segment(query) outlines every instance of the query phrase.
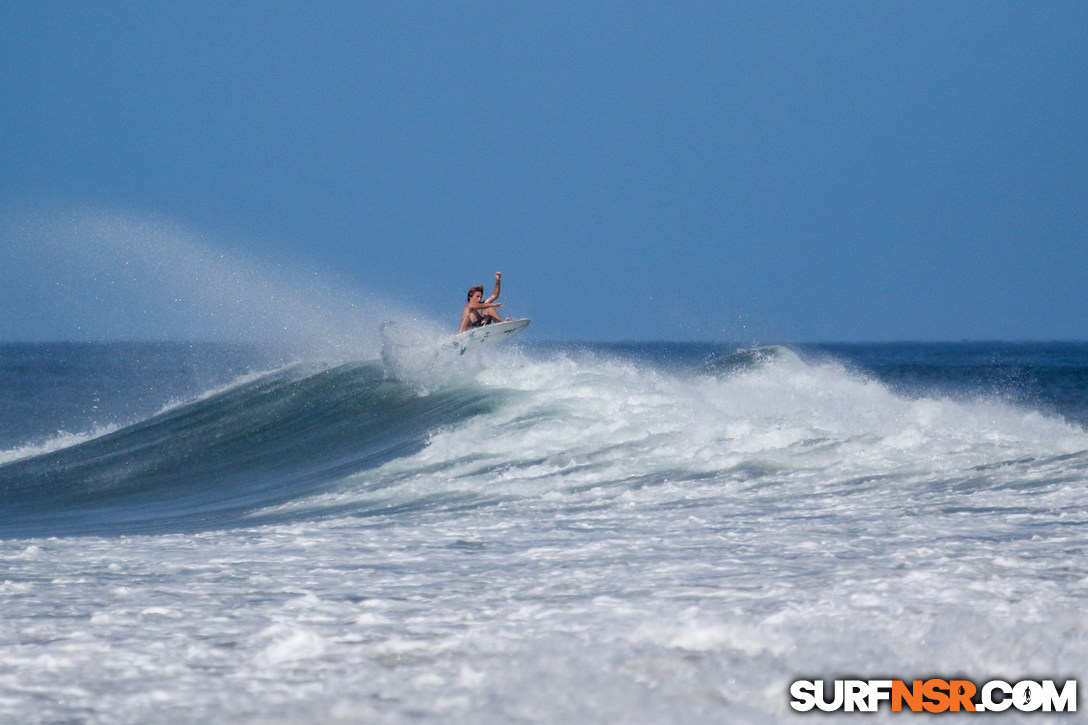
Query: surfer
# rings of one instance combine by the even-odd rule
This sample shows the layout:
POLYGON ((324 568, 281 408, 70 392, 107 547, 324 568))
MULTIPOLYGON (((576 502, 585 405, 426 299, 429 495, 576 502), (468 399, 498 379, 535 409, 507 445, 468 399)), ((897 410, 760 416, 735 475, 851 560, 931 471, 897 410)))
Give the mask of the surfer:
POLYGON ((500 293, 502 271, 495 273, 495 285, 492 295, 485 300, 481 300, 484 289, 483 285, 477 285, 470 288, 467 298, 467 303, 463 309, 459 332, 463 332, 469 329, 503 321, 495 308, 503 307, 502 303, 494 303, 500 293))

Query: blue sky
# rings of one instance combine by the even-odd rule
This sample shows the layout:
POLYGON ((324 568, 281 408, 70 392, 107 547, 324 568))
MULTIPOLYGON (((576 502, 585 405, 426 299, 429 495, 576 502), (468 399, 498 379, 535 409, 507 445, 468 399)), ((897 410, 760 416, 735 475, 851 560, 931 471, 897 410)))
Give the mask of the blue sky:
MULTIPOLYGON (((1088 339, 1088 8, 1084 2, 549 2, 88 2, 12 0, 0 7, 0 212, 8 259, 0 252, 0 339, 67 339, 188 335, 176 287, 224 277, 222 270, 201 275, 178 265, 248 265, 279 278, 281 294, 319 301, 333 287, 363 328, 395 308, 455 327, 467 287, 503 270, 505 314, 532 317, 537 338, 589 340, 826 341, 1006 339, 1088 339), (119 230, 109 243, 86 231, 88 215, 119 230), (143 284, 123 280, 123 268, 138 268, 143 284)), ((242 281, 233 296, 268 295, 267 285, 242 281)))

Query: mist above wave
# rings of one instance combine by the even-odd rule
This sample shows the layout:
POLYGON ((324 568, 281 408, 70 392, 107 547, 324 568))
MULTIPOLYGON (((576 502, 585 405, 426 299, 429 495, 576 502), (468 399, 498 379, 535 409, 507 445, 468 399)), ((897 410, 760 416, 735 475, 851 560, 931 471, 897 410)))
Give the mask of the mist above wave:
POLYGON ((35 319, 9 318, 0 323, 0 338, 44 340, 208 340, 275 344, 301 355, 354 359, 379 353, 375 320, 409 315, 399 306, 352 286, 345 280, 294 261, 271 263, 240 252, 228 243, 214 241, 174 220, 150 214, 99 207, 45 205, 12 212, 3 228, 9 259, 0 269, 0 295, 19 295, 18 306, 13 298, 9 307, 24 310, 32 299, 35 319))

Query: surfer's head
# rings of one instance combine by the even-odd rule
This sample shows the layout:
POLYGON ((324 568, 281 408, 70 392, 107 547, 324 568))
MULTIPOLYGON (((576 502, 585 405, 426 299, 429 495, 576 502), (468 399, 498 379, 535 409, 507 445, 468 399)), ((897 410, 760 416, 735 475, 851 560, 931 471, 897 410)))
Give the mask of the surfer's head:
POLYGON ((467 301, 472 301, 474 295, 479 293, 482 298, 484 288, 482 285, 472 286, 468 292, 467 301))

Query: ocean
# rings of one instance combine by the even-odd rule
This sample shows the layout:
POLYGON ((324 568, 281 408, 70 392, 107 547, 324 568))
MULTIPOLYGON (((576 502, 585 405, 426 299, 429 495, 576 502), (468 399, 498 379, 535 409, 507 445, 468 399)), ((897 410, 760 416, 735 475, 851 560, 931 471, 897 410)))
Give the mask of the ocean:
MULTIPOLYGON (((137 343, 0 344, 0 723, 746 723, 813 722, 791 707, 791 683, 797 680, 958 678, 978 683, 1077 679, 1088 671, 1088 343, 847 344, 749 348, 723 344, 581 344, 536 342, 531 329, 516 341, 438 365, 424 351, 393 358, 304 359, 254 345, 137 343)), ((913 721, 884 703, 876 715, 840 712, 831 721, 913 721)), ((1067 722, 1077 715, 1012 710, 1000 721, 1067 722)))

